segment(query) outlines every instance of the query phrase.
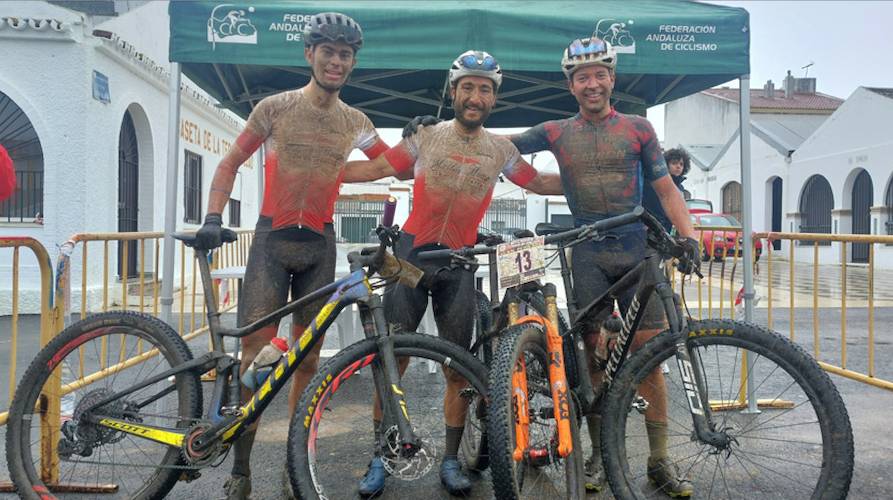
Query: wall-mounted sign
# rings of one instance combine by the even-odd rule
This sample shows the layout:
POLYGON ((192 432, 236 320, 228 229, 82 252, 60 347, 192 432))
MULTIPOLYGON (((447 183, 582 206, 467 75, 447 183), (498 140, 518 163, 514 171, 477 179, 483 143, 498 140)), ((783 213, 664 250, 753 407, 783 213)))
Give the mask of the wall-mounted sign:
POLYGON ((110 103, 110 94, 108 77, 100 72, 93 70, 93 79, 92 88, 93 98, 104 103, 110 103))

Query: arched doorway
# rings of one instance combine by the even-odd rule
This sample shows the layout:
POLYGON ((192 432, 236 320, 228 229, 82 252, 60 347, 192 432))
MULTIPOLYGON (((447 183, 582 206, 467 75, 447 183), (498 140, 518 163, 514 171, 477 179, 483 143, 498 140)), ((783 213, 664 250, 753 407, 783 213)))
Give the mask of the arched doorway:
MULTIPOLYGON (((771 195, 770 230, 773 232, 781 232, 782 228, 783 180, 776 176, 771 182, 771 195)), ((781 240, 773 240, 773 250, 781 250, 781 240)))
MULTIPOLYGON (((858 175, 853 183, 852 194, 852 230, 853 234, 871 234, 871 220, 870 209, 873 204, 873 184, 870 175, 867 171, 863 170, 858 175)), ((869 259, 869 243, 852 243, 852 262, 857 263, 867 263, 869 259)))
MULTIPOLYGON (((807 180, 801 195, 799 210, 801 214, 800 232, 807 233, 819 233, 830 234, 832 226, 832 211, 834 204, 832 189, 828 181, 822 175, 814 175, 807 180)), ((825 246, 830 245, 830 241, 823 241, 818 244, 825 246)), ((812 241, 802 241, 801 245, 812 245, 812 241)))
MULTIPOLYGON (((136 132, 131 114, 128 110, 124 115, 119 134, 118 157, 118 232, 133 232, 138 231, 139 178, 139 151, 136 132)), ((128 278, 138 276, 138 268, 137 241, 121 242, 118 248, 118 275, 124 278, 124 248, 127 247, 126 273, 128 278)))
POLYGON ((722 188, 722 213, 734 216, 734 217, 740 221, 742 220, 741 213, 741 184, 736 181, 731 181, 722 188))
POLYGON ((11 197, 0 203, 0 222, 30 222, 43 220, 44 160, 41 143, 31 121, 22 109, 7 95, 0 91, 0 142, 8 152, 14 164, 16 179, 16 188, 11 197))

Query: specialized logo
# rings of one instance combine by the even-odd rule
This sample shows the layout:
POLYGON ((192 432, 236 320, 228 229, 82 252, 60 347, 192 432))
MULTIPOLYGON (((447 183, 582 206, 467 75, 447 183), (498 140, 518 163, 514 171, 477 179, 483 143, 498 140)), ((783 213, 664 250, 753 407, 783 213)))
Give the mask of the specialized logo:
POLYGON ((596 36, 609 43, 619 53, 636 54, 636 44, 635 39, 627 28, 634 24, 634 20, 629 20, 622 22, 612 18, 606 18, 598 21, 596 25, 595 32, 596 36))
POLYGON ((213 9, 207 23, 207 40, 212 43, 212 50, 216 50, 216 43, 257 44, 257 30, 247 15, 255 12, 255 7, 240 8, 233 4, 220 4, 213 9))
MULTIPOLYGON (((689 359, 685 356, 676 355, 676 357, 683 383, 683 387, 686 393, 690 409, 693 414, 704 415, 703 409, 695 384, 694 372, 689 359)), ((685 344, 679 344, 676 349, 684 354, 685 348, 685 344)))
POLYGON ((605 369, 605 383, 609 384, 613 381, 613 376, 620 362, 620 358, 622 354, 623 347, 627 344, 630 333, 630 326, 635 318, 641 306, 637 296, 634 295, 625 318, 619 335, 605 369))

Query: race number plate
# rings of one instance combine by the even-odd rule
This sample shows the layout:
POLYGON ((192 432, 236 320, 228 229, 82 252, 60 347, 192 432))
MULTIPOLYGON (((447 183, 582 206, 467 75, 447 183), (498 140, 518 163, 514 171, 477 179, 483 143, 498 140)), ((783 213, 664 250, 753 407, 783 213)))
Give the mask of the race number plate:
POLYGON ((515 286, 542 278, 546 276, 544 252, 544 236, 531 238, 525 238, 498 245, 497 250, 497 256, 499 287, 504 288, 515 286))

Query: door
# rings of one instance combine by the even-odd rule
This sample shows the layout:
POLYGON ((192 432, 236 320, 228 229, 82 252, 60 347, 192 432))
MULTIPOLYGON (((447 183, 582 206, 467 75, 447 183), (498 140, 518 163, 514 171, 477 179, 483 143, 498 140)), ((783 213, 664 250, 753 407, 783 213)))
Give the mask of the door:
MULTIPOLYGON (((857 177, 853 185, 852 200, 852 230, 853 234, 871 234, 871 227, 870 208, 873 202, 873 188, 871 178, 867 171, 863 170, 857 177)), ((869 259, 869 243, 852 243, 852 262, 857 263, 867 263, 869 259)))
MULTIPOLYGON (((134 232, 138 230, 138 190, 139 160, 137 138, 132 118, 129 112, 126 112, 123 119, 119 136, 118 203, 118 232, 134 232)), ((127 248, 127 278, 138 276, 137 264, 138 260, 137 249, 137 240, 119 243, 118 250, 118 264, 117 269, 119 277, 124 277, 124 249, 127 248)))
MULTIPOLYGON (((782 232, 782 182, 783 182, 781 178, 775 178, 772 183, 772 193, 771 232, 782 232)), ((773 246, 773 250, 781 250, 781 240, 775 240, 772 242, 773 246)))

